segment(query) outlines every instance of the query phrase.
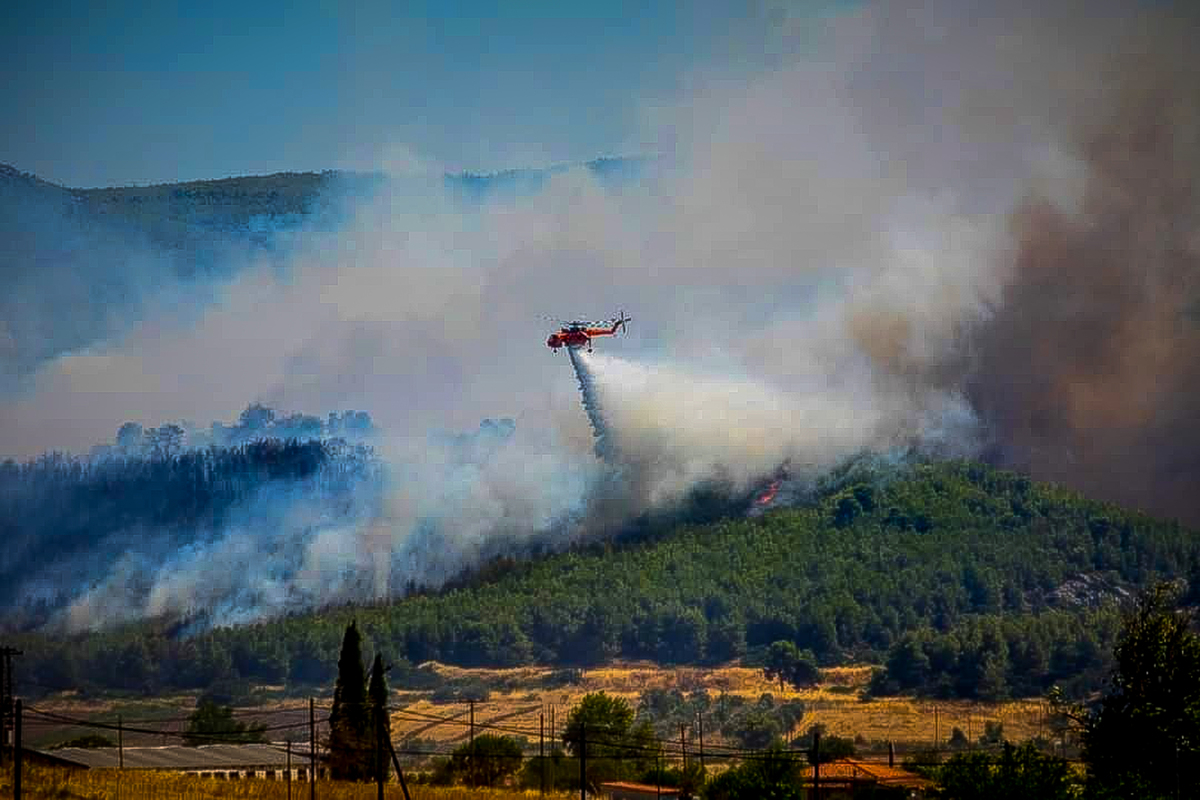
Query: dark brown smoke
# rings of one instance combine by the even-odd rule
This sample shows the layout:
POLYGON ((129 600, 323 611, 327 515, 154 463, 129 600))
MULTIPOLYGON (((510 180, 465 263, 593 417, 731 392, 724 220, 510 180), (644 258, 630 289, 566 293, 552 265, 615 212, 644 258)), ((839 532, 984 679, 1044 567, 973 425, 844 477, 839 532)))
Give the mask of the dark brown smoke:
POLYGON ((1200 60, 1182 45, 1178 50, 1160 41, 1135 53, 1098 79, 1110 82, 1111 102, 1078 136, 1078 154, 1086 168, 1086 180, 1077 208, 1031 196, 1013 213, 1012 271, 997 312, 974 336, 969 397, 986 424, 995 461, 1095 496, 1200 524, 1200 137, 1200 60))

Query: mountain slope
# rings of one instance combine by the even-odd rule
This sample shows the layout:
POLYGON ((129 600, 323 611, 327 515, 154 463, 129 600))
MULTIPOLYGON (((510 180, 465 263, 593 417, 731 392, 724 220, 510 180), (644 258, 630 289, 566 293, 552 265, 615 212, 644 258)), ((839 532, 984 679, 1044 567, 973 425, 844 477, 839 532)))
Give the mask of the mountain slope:
POLYGON ((532 561, 498 561, 458 588, 413 596, 377 607, 335 609, 179 640, 144 627, 60 644, 33 636, 22 642, 35 675, 62 670, 102 686, 136 689, 197 686, 228 678, 301 683, 330 681, 343 627, 356 617, 370 648, 414 663, 434 659, 464 665, 593 664, 618 656, 674 663, 712 663, 743 656, 778 639, 792 639, 827 664, 892 658, 915 637, 937 656, 923 669, 937 680, 918 688, 938 693, 990 697, 1041 692, 1055 681, 1089 688, 1103 672, 1118 618, 1113 602, 1151 581, 1200 574, 1200 539, 1176 523, 1162 523, 976 463, 922 464, 897 474, 866 471, 847 475, 803 507, 663 532, 632 547, 605 543, 532 561))

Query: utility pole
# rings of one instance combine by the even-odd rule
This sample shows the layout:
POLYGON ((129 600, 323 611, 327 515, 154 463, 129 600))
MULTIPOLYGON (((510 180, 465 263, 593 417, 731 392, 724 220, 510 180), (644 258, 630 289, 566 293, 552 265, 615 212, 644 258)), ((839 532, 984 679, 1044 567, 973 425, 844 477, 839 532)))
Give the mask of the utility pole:
POLYGON ((123 770, 123 717, 120 713, 118 716, 118 764, 119 770, 123 770))
MULTIPOLYGON (((7 692, 0 696, 0 768, 4 764, 5 751, 8 745, 8 734, 7 720, 9 717, 7 710, 7 692)), ((7 671, 5 661, 0 661, 0 692, 3 692, 7 671)))
POLYGON ((475 705, 474 698, 469 700, 470 718, 470 753, 471 757, 470 762, 470 781, 473 788, 476 784, 476 778, 477 774, 476 767, 475 734, 474 709, 475 705))
POLYGON ((316 760, 315 705, 314 698, 310 697, 310 772, 309 776, 310 790, 310 800, 316 800, 316 776, 317 764, 316 760))
POLYGON ((3 764, 3 752, 10 742, 9 732, 14 729, 13 692, 13 682, 12 657, 23 655, 23 652, 13 647, 6 646, 0 649, 0 764, 3 764))
POLYGON ((292 780, 292 762, 291 760, 292 744, 289 738, 286 743, 286 750, 287 768, 286 772, 287 790, 287 800, 292 800, 292 788, 291 784, 292 780))
POLYGON ((545 714, 544 710, 540 715, 539 757, 540 775, 540 796, 544 797, 546 788, 546 767, 544 750, 545 734, 545 714))
POLYGON ((935 723, 935 732, 934 749, 937 753, 940 749, 939 711, 938 706, 934 705, 935 723))
POLYGON ((389 751, 395 768, 401 788, 405 800, 411 800, 400 763, 392 742, 389 737, 386 742, 389 751))
POLYGON ((686 771, 687 765, 687 758, 685 738, 684 727, 684 723, 679 724, 682 765, 682 771, 686 771))
POLYGON ((704 743, 703 736, 703 725, 702 714, 697 713, 699 745, 699 758, 702 771, 706 770, 705 769, 704 743))
POLYGON ((581 800, 586 800, 586 746, 587 742, 586 723, 581 721, 580 726, 580 796, 581 800))
POLYGON ((22 762, 22 720, 23 712, 21 699, 16 699, 15 704, 14 735, 13 779, 14 793, 14 800, 21 800, 22 794, 21 784, 22 762))
POLYGON ((820 730, 813 730, 813 779, 814 797, 819 800, 820 796, 820 730))
POLYGON ((377 703, 373 715, 375 719, 375 757, 377 792, 377 800, 384 800, 384 773, 383 742, 385 731, 383 716, 383 708, 377 703))

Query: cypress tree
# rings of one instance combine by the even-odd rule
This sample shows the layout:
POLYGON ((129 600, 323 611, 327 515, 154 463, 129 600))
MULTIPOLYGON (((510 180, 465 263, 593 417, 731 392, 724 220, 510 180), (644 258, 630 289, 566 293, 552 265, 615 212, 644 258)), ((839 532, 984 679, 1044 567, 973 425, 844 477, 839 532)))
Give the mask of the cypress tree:
POLYGON ((377 653, 374 658, 370 674, 370 681, 368 689, 368 697, 372 714, 373 727, 371 732, 371 736, 382 735, 381 747, 382 769, 386 781, 390 774, 390 754, 386 744, 391 739, 390 718, 387 712, 387 689, 385 669, 381 655, 377 653))
POLYGON ((367 700, 365 671, 361 650, 361 637, 352 620, 345 632, 338 664, 338 673, 330 719, 330 766, 332 777, 339 780, 369 780, 372 776, 373 751, 367 700))

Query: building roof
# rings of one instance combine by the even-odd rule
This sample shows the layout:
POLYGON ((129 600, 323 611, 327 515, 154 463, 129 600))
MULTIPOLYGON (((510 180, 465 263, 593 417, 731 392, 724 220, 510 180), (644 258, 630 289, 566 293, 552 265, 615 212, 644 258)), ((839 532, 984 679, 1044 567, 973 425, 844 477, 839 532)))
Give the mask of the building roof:
MULTIPOLYGON (((857 759, 847 758, 820 764, 820 781, 841 782, 873 782, 881 785, 914 788, 927 788, 932 785, 929 781, 909 771, 889 766, 885 763, 861 761, 857 759)), ((814 771, 809 767, 806 771, 806 779, 811 781, 814 771)))
MULTIPOLYGON (((193 747, 177 745, 153 747, 124 747, 123 762, 125 769, 147 769, 192 770, 198 769, 229 770, 257 767, 286 767, 288 758, 285 744, 216 744, 193 747)), ((68 748, 34 751, 45 758, 88 768, 117 768, 122 761, 117 747, 89 748, 68 748)), ((293 767, 304 767, 308 760, 309 748, 307 743, 293 744, 291 759, 293 767)))
POLYGON ((616 781, 600 783, 600 787, 603 791, 610 792, 614 790, 622 790, 626 792, 633 792, 654 795, 660 792, 663 798, 674 798, 679 796, 680 790, 675 787, 659 787, 655 785, 629 782, 616 781))

